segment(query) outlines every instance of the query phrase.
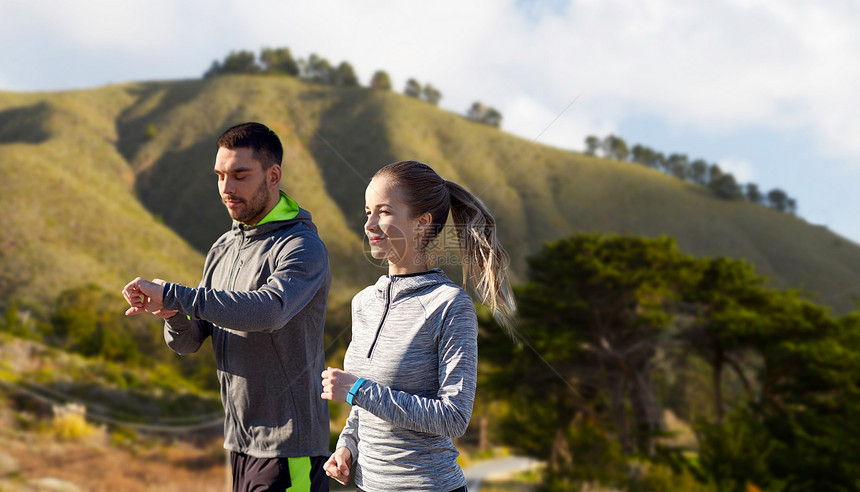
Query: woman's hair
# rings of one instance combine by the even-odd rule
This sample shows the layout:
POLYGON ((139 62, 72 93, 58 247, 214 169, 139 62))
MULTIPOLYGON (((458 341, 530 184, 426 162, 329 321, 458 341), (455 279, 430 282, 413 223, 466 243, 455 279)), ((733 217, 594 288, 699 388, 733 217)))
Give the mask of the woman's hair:
POLYGON ((471 281, 482 302, 492 310, 497 321, 512 335, 514 329, 513 314, 515 310, 515 302, 507 273, 508 256, 497 237, 495 220, 481 200, 458 184, 441 178, 429 165, 416 161, 401 161, 386 165, 373 176, 390 178, 401 192, 401 198, 409 207, 414 217, 430 212, 432 218, 430 227, 423 237, 422 247, 426 247, 442 231, 450 211, 457 234, 462 263, 464 284, 471 281))

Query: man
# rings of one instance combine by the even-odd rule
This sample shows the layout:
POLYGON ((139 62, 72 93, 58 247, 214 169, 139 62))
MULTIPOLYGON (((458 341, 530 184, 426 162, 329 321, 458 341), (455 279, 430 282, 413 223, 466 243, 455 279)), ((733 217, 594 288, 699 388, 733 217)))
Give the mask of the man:
POLYGON ((197 351, 207 337, 212 337, 225 414, 225 448, 231 451, 234 491, 266 490, 279 491, 328 491, 328 480, 322 467, 329 455, 329 424, 327 403, 318 397, 322 390, 319 375, 324 368, 323 329, 330 275, 327 252, 308 213, 279 189, 283 151, 277 135, 261 123, 247 123, 231 127, 219 139, 214 169, 220 194, 234 225, 218 239, 207 254, 200 286, 193 288, 156 279, 152 282, 138 278, 126 285, 122 293, 131 306, 126 315, 150 312, 165 319, 164 336, 168 346, 181 355, 197 351))

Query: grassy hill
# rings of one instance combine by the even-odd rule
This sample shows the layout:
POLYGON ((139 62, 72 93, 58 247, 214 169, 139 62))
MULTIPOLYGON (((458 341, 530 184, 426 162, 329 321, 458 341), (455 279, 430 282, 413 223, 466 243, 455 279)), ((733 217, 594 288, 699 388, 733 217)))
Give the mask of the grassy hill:
POLYGON ((118 150, 116 118, 134 99, 125 88, 109 87, 101 90, 48 94, 0 94, 0 168, 4 177, 0 182, 3 209, 0 218, 0 299, 18 298, 37 308, 67 288, 93 283, 115 292, 136 275, 168 275, 191 282, 199 275, 200 254, 147 211, 135 195, 135 174, 118 150))
POLYGON ((524 279, 526 260, 545 241, 580 232, 611 232, 652 236, 666 234, 676 237, 682 250, 695 255, 746 258, 778 288, 798 287, 818 294, 818 300, 842 312, 853 308, 860 293, 860 246, 799 218, 746 202, 721 200, 705 189, 633 164, 599 159, 530 142, 400 94, 314 85, 289 77, 228 76, 211 79, 114 85, 90 90, 52 93, 0 93, 0 190, 4 212, 0 217, 0 303, 16 297, 32 304, 51 300, 65 286, 93 283, 118 291, 126 281, 138 275, 195 284, 206 249, 229 225, 212 172, 216 137, 226 128, 241 121, 259 120, 278 132, 285 146, 284 189, 312 214, 330 251, 334 277, 333 302, 339 305, 383 272, 362 254, 363 192, 370 177, 380 167, 395 160, 418 159, 477 193, 497 215, 502 239, 512 256, 514 280, 524 279))

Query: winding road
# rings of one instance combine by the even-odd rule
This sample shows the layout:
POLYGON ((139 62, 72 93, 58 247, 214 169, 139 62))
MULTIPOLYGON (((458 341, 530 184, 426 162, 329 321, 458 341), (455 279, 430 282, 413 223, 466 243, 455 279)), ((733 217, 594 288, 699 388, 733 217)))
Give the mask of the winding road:
POLYGON ((508 474, 527 470, 536 466, 539 462, 532 458, 514 456, 505 458, 491 460, 467 467, 463 471, 467 481, 467 488, 469 492, 479 492, 482 482, 487 478, 506 475, 508 474))

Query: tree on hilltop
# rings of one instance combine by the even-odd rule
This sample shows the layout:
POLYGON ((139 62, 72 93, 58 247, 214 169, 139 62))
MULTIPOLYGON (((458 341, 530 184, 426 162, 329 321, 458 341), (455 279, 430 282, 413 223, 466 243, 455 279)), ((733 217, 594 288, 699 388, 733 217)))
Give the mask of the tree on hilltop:
POLYGON ((710 181, 708 187, 718 196, 722 198, 731 199, 742 198, 744 196, 740 186, 737 182, 734 176, 730 173, 723 173, 715 180, 710 181))
POLYGON ((704 186, 708 184, 708 164, 702 159, 696 159, 690 164, 688 176, 691 181, 697 184, 704 186))
POLYGON ((300 61, 300 65, 302 69, 302 78, 312 82, 324 84, 332 84, 334 79, 334 70, 328 60, 316 54, 311 54, 307 61, 300 61))
POLYGON ((343 61, 337 68, 334 73, 334 84, 336 85, 348 87, 356 87, 360 84, 351 64, 345 61, 343 61))
POLYGON ((421 87, 417 80, 411 78, 407 80, 405 89, 404 90, 404 94, 409 97, 417 98, 421 98, 421 87))
POLYGON ((758 204, 763 204, 764 196, 761 192, 756 184, 752 183, 748 183, 745 187, 745 195, 748 201, 758 204))
POLYGON ((796 214, 797 202, 780 189, 772 190, 766 197, 754 183, 740 184, 731 173, 725 173, 717 164, 709 165, 702 159, 690 161, 687 155, 679 153, 673 153, 668 156, 640 144, 636 144, 629 151, 625 141, 616 135, 610 134, 602 139, 592 135, 586 136, 584 154, 597 157, 599 150, 602 157, 622 161, 629 160, 653 168, 679 179, 707 187, 721 198, 730 199, 742 198, 754 203, 764 205, 784 212, 796 214))
POLYGON ((599 138, 592 135, 588 135, 585 140, 585 149, 584 154, 592 156, 596 156, 597 152, 600 148, 601 142, 599 138))
POLYGON ((500 126, 502 118, 502 114, 497 110, 478 101, 475 101, 467 112, 467 118, 474 121, 498 128, 500 126))
POLYGON ((222 66, 223 73, 250 74, 258 73, 261 68, 257 65, 254 53, 247 51, 240 51, 238 52, 231 52, 225 59, 222 66))
POLYGON ((789 198, 787 194, 782 190, 778 188, 770 190, 767 194, 767 200, 770 207, 775 209, 779 211, 786 212, 789 210, 789 198))
POLYGON ((442 97, 442 93, 429 83, 424 86, 422 90, 422 98, 427 102, 433 105, 438 105, 438 104, 442 97))
POLYGON ((716 164, 712 164, 708 170, 708 183, 712 183, 720 179, 723 174, 722 169, 716 164))
POLYGON ((631 158, 633 162, 636 162, 651 168, 654 168, 658 165, 657 160, 657 153, 652 149, 636 143, 631 150, 631 158))
POLYGON ((407 96, 419 99, 437 106, 442 96, 441 92, 429 83, 423 86, 414 78, 407 79, 403 94, 407 96))
POLYGON ((205 78, 225 74, 255 74, 260 72, 261 68, 257 65, 254 53, 242 50, 244 51, 231 52, 222 63, 214 61, 211 67, 204 75, 205 78))
POLYGON ((222 67, 220 62, 218 60, 214 60, 210 66, 210 67, 203 75, 204 78, 209 78, 217 76, 221 74, 222 67))
POLYGON ((669 156, 667 161, 668 171, 671 175, 679 179, 685 180, 688 176, 689 172, 688 156, 684 154, 673 153, 669 156))
POLYGON ((623 139, 611 134, 605 137, 601 145, 605 157, 610 159, 626 161, 630 154, 627 144, 623 139))
POLYGON ((392 89, 390 77, 386 71, 381 70, 377 70, 373 75, 371 79, 370 86, 371 90, 377 90, 388 91, 392 89))
POLYGON ((299 76, 299 66, 297 62, 293 57, 289 48, 265 48, 261 50, 260 59, 264 66, 263 72, 273 74, 281 74, 295 76, 299 76))

